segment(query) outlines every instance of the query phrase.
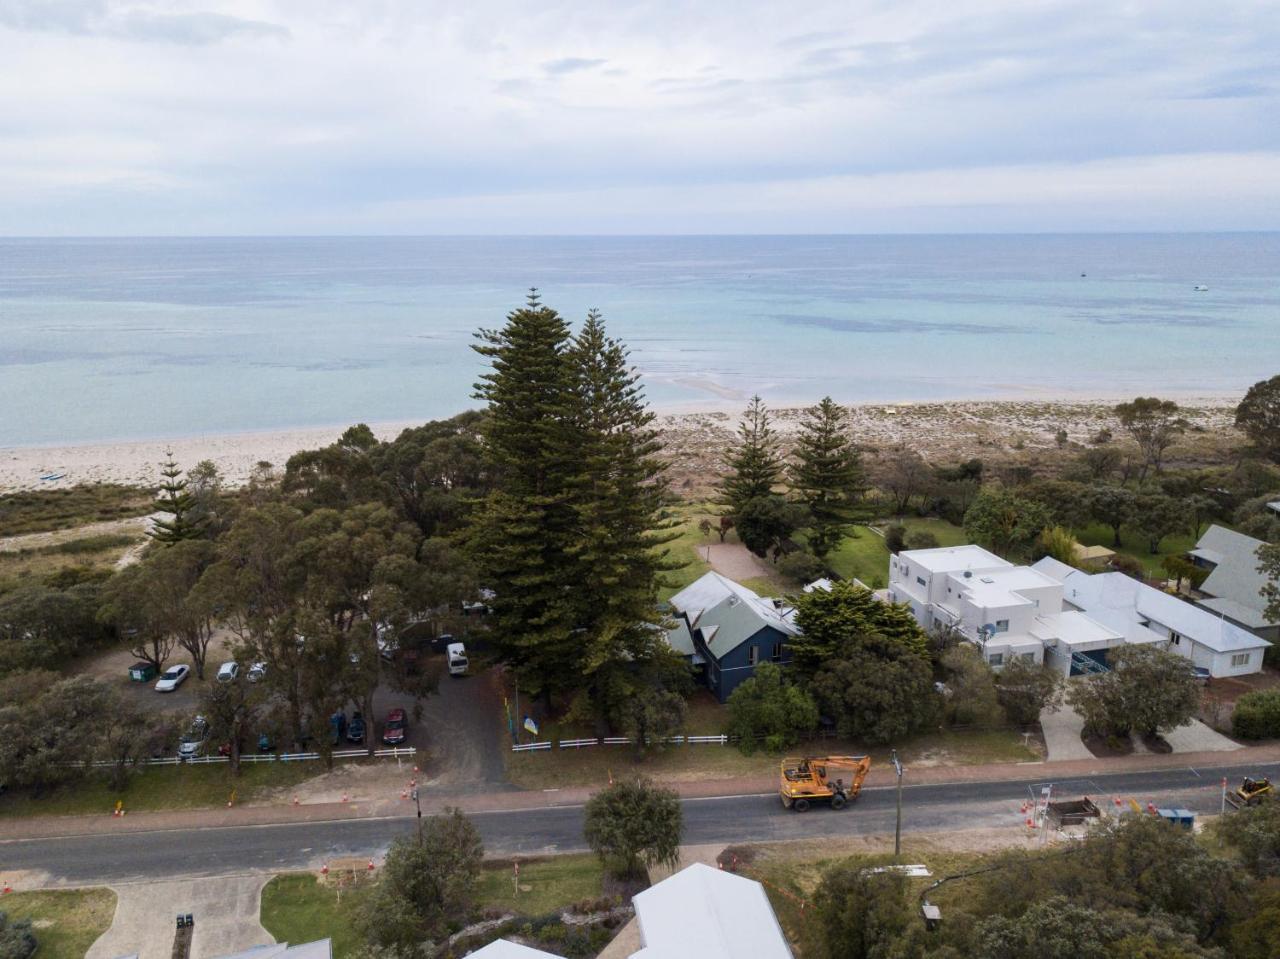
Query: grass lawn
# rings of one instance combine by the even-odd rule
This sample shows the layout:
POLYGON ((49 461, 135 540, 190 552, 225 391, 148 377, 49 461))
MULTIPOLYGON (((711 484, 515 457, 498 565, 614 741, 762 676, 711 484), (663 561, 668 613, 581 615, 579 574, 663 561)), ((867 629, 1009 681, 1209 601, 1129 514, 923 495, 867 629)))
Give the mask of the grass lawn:
POLYGON ((364 942, 356 931, 354 920, 365 892, 360 886, 341 890, 334 886, 320 884, 316 876, 309 873, 290 873, 276 876, 265 885, 262 893, 260 918, 263 926, 278 942, 305 943, 328 937, 332 940, 334 958, 340 959, 353 953, 364 942))
POLYGON ((512 861, 487 861, 481 876, 478 904, 483 908, 492 908, 528 916, 537 916, 563 909, 575 903, 601 898, 604 871, 597 857, 587 854, 576 854, 521 861, 519 875, 520 891, 516 893, 512 861))
POLYGON ((663 574, 664 584, 659 593, 659 598, 664 601, 708 571, 710 567, 699 555, 697 548, 719 540, 714 532, 709 539, 700 530, 697 525, 702 518, 712 518, 713 510, 708 504, 682 504, 673 508, 672 517, 678 524, 672 531, 677 537, 664 547, 669 553, 671 563, 682 564, 681 568, 663 574))
POLYGON ((1077 539, 1084 545, 1101 545, 1129 555, 1141 562, 1149 578, 1164 580, 1167 576, 1161 565, 1166 556, 1183 554, 1195 547, 1196 540, 1189 534, 1168 535, 1161 540, 1159 553, 1152 555, 1149 550, 1146 538, 1136 534, 1126 528, 1122 528, 1120 548, 1114 547, 1114 534, 1110 527, 1099 523, 1076 531, 1077 539))
POLYGON ((245 764, 238 780, 232 777, 226 764, 210 764, 149 767, 133 773, 123 791, 114 790, 105 774, 95 773, 39 797, 23 791, 11 790, 0 798, 0 817, 59 815, 109 814, 118 798, 124 801, 126 812, 224 806, 234 788, 238 802, 249 801, 268 791, 293 785, 323 772, 323 765, 317 762, 274 762, 245 764))
MULTIPOLYGON (((507 771, 512 782, 528 790, 579 786, 604 786, 612 778, 640 775, 671 783, 747 777, 774 777, 777 773, 780 756, 761 752, 746 757, 734 745, 705 745, 669 746, 660 753, 639 757, 628 746, 605 746, 523 753, 507 753, 507 771)), ((971 765, 1033 761, 1042 757, 1016 729, 941 731, 922 734, 898 744, 899 755, 907 766, 936 765, 971 765)), ((871 754, 874 765, 888 764, 889 747, 874 747, 839 739, 819 739, 793 747, 788 754, 871 754)), ((691 708, 689 727, 691 734, 712 734, 720 728, 710 707, 691 708)))
POLYGON ((109 928, 113 920, 117 898, 115 893, 105 887, 94 889, 17 892, 0 898, 0 909, 11 919, 31 919, 38 944, 34 959, 81 959, 95 940, 109 928))
POLYGON ((109 534, 86 537, 55 544, 25 549, 0 551, 0 581, 10 581, 16 584, 32 578, 43 579, 63 570, 78 567, 85 570, 110 569, 128 549, 142 541, 143 537, 139 535, 109 534))
MULTIPOLYGON (((887 584, 889 555, 882 536, 863 526, 855 527, 858 536, 846 538, 828 558, 829 564, 834 571, 847 578, 857 578, 873 588, 879 588, 887 584)), ((934 535, 940 546, 959 545, 967 541, 962 528, 940 519, 930 518, 907 518, 902 522, 909 532, 926 531, 934 535)))

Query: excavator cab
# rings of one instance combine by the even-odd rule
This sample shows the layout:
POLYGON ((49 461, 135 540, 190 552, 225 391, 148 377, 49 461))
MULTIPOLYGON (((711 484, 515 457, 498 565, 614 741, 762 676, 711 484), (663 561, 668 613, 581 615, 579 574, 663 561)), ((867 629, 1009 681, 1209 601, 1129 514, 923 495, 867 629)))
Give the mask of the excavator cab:
POLYGON ((787 758, 781 762, 780 795, 783 806, 798 812, 807 811, 813 802, 829 802, 836 810, 857 798, 870 766, 870 758, 866 756, 828 756, 820 757, 787 758))
POLYGON ((1239 789, 1226 793, 1226 801, 1235 808, 1258 805, 1274 796, 1274 788, 1268 777, 1254 778, 1245 776, 1239 789))

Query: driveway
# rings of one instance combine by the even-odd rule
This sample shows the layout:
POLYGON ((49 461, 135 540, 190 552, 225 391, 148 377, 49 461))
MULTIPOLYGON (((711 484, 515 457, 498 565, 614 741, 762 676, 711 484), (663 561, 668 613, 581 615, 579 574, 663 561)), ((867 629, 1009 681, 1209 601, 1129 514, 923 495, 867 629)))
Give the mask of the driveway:
MULTIPOLYGON (((1165 741, 1171 746, 1174 753, 1225 751, 1237 750, 1245 747, 1240 744, 1219 733, 1196 718, 1190 724, 1166 731, 1161 734, 1165 741)), ((1135 736, 1135 745, 1141 740, 1135 736)))
POLYGON ((1084 744, 1082 738, 1083 720, 1070 706, 1064 703, 1056 710, 1045 709, 1041 712, 1040 720, 1047 751, 1046 760, 1050 762, 1070 760, 1093 759, 1093 754, 1084 744))
POLYGON ((737 582, 761 578, 770 579, 774 577, 776 571, 768 564, 752 553, 740 543, 728 542, 703 545, 696 548, 699 555, 706 560, 714 571, 737 582))
POLYGON ((88 950, 85 959, 106 959, 137 954, 140 959, 170 959, 178 914, 192 914, 194 922, 191 959, 211 959, 275 941, 260 924, 259 917, 262 887, 269 877, 258 875, 222 877, 114 886, 118 901, 113 924, 88 950))

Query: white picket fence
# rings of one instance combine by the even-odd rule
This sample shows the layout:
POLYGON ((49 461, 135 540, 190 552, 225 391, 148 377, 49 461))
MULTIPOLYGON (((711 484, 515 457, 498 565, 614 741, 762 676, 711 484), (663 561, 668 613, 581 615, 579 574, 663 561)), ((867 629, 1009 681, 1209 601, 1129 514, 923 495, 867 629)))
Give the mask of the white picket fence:
MULTIPOLYGON (((322 756, 318 752, 267 754, 247 753, 241 755, 240 761, 246 763, 309 761, 319 760, 322 756)), ((228 763, 231 757, 222 755, 209 755, 182 759, 175 757, 160 757, 141 760, 137 765, 162 766, 185 764, 201 764, 228 763)), ((409 758, 414 756, 416 752, 415 746, 376 749, 373 754, 374 758, 409 758)), ((367 758, 368 754, 364 749, 334 750, 331 755, 336 760, 343 760, 367 758)), ((99 761, 88 764, 95 768, 106 768, 115 767, 116 763, 109 761, 99 761)))
MULTIPOLYGON (((546 751, 554 748, 565 749, 578 749, 601 745, 631 745, 633 741, 628 737, 604 737, 561 740, 556 743, 550 741, 521 744, 513 744, 512 748, 513 752, 546 751)), ((731 741, 729 736, 722 735, 690 736, 678 736, 667 738, 664 743, 676 745, 692 745, 705 744, 726 745, 731 741)))

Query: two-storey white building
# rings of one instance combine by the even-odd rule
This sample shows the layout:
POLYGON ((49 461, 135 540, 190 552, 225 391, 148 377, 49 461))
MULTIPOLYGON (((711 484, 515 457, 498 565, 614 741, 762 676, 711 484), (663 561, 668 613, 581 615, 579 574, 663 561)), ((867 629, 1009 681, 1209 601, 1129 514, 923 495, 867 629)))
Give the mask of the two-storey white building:
POLYGON ((1105 667, 1106 650, 1125 642, 1121 634, 1075 609, 1064 609, 1063 583, 1030 567, 1015 566, 976 545, 905 551, 890 559, 889 586, 882 596, 890 602, 906 603, 924 628, 951 627, 982 648, 985 658, 996 669, 1016 659, 1047 663, 1067 675, 1095 672, 1105 667))

